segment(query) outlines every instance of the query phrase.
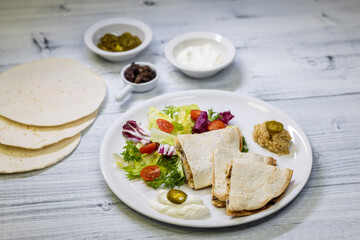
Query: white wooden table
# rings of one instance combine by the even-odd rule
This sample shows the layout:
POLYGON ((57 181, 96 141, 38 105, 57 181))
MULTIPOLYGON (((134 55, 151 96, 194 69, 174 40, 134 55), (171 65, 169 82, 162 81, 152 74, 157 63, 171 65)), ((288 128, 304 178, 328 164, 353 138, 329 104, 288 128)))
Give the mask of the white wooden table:
POLYGON ((20 174, 0 175, 0 239, 181 239, 359 239, 360 231, 360 0, 333 1, 329 0, 269 1, 170 1, 152 0, 148 1, 46 0, 33 1, 1 0, 0 5, 0 72, 21 63, 47 57, 62 57, 71 58, 90 67, 103 76, 106 82, 108 93, 96 122, 85 133, 78 148, 67 158, 55 165, 43 170, 20 174), (249 95, 264 100, 281 109, 291 117, 303 128, 312 146, 314 162, 310 179, 298 197, 281 211, 262 220, 236 227, 216 229, 194 229, 169 225, 145 217, 126 206, 109 190, 100 171, 98 155, 100 143, 106 131, 114 121, 126 111, 145 100, 159 95, 189 89, 221 89, 249 95), (120 106, 114 99, 115 94, 122 86, 119 77, 120 70, 126 63, 110 63, 92 54, 84 45, 83 36, 86 29, 96 21, 114 17, 130 17, 144 21, 152 28, 154 37, 148 49, 133 60, 138 61, 148 61, 159 67, 161 84, 154 90, 141 94, 134 94, 120 106), (210 31, 219 33, 230 39, 236 47, 236 59, 232 65, 214 77, 202 81, 188 78, 172 67, 163 56, 166 43, 176 35, 191 31, 210 31))

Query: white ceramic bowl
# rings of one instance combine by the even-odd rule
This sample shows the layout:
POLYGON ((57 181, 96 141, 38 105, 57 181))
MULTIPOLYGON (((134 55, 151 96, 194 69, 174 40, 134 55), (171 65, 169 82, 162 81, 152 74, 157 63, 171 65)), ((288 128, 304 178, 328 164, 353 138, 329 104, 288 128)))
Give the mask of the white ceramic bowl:
POLYGON ((191 77, 196 78, 204 78, 209 77, 215 74, 221 70, 227 67, 234 60, 235 54, 235 48, 233 44, 226 38, 220 35, 215 33, 205 32, 191 32, 184 34, 180 35, 171 40, 167 45, 165 49, 165 55, 169 62, 185 74, 191 77), (206 44, 209 43, 217 52, 222 57, 222 62, 214 67, 204 68, 197 68, 185 66, 179 63, 176 59, 180 52, 186 48, 190 46, 201 46, 206 44))
POLYGON ((121 61, 129 60, 137 55, 149 45, 152 39, 152 32, 148 25, 140 21, 134 19, 126 18, 114 18, 100 21, 91 26, 86 32, 84 36, 84 40, 86 45, 91 51, 100 56, 108 60, 116 62, 121 61), (121 52, 113 52, 105 51, 101 49, 96 46, 102 36, 103 36, 107 33, 111 33, 118 36, 125 32, 129 32, 133 35, 138 36, 142 43, 137 47, 133 49, 127 51, 121 52))
POLYGON ((125 87, 116 94, 115 98, 117 101, 121 101, 125 99, 131 92, 145 92, 150 90, 154 88, 158 83, 159 76, 159 72, 155 66, 155 65, 145 62, 135 62, 135 64, 137 64, 141 66, 148 66, 155 71, 156 75, 155 78, 148 82, 143 83, 139 83, 139 84, 128 81, 125 76, 125 72, 131 65, 131 63, 122 68, 120 75, 121 78, 125 84, 125 87))

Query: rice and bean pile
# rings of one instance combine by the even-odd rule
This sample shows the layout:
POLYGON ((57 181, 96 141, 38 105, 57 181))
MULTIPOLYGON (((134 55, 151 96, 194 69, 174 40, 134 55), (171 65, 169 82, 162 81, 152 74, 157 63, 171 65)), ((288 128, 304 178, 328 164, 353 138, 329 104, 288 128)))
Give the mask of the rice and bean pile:
POLYGON ((290 148, 292 138, 291 137, 287 130, 284 128, 279 132, 272 132, 267 129, 266 124, 269 121, 265 121, 254 126, 253 138, 256 143, 272 152, 273 152, 279 155, 289 154, 290 153, 289 146, 290 148))

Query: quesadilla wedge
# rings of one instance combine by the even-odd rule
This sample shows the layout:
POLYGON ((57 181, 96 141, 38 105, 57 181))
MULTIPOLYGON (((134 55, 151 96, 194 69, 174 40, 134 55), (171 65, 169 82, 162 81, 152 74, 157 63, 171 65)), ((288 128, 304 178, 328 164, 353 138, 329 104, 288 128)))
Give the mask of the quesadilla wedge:
POLYGON ((228 164, 230 163, 232 159, 237 158, 250 159, 248 160, 275 166, 276 166, 276 161, 274 158, 260 155, 253 153, 241 153, 239 149, 225 148, 216 148, 213 154, 213 172, 212 195, 212 202, 214 206, 219 207, 225 207, 226 205, 227 193, 226 180, 228 164))
POLYGON ((278 202, 283 196, 290 182, 294 170, 286 169, 281 169, 277 167, 254 161, 242 157, 233 159, 229 166, 227 179, 228 197, 226 201, 226 211, 228 216, 244 216, 253 214, 263 210, 278 202))
POLYGON ((242 140, 241 133, 238 127, 230 127, 223 129, 197 134, 188 134, 178 135, 175 139, 177 151, 179 150, 185 173, 186 178, 190 187, 192 188, 199 189, 204 188, 211 185, 213 181, 212 179, 213 175, 213 153, 215 149, 220 147, 222 148, 241 149, 242 145, 241 140, 242 140))

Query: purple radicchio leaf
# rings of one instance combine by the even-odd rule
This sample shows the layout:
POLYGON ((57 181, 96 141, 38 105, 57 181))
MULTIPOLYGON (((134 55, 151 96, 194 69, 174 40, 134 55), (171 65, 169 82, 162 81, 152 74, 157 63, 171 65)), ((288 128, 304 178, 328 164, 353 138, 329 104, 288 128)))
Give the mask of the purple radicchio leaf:
POLYGON ((160 145, 157 151, 158 151, 159 154, 164 154, 164 148, 160 143, 160 145))
POLYGON ((173 155, 175 151, 175 147, 167 144, 160 144, 159 148, 158 149, 158 153, 161 154, 171 156, 173 155))
POLYGON ((206 111, 202 111, 197 119, 193 128, 193 133, 202 133, 207 131, 208 123, 209 125, 208 115, 206 111))
POLYGON ((150 132, 147 131, 140 127, 140 124, 133 120, 130 120, 126 122, 127 123, 123 126, 123 130, 122 133, 124 137, 131 141, 136 142, 134 143, 140 142, 145 145, 146 143, 150 143, 150 132))
POLYGON ((222 112, 218 114, 222 117, 220 118, 218 119, 220 120, 227 125, 230 120, 234 118, 234 114, 233 116, 230 111, 224 111, 226 112, 222 112))

